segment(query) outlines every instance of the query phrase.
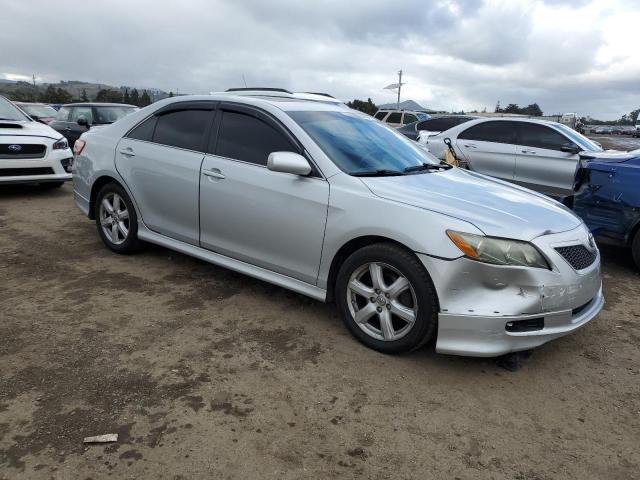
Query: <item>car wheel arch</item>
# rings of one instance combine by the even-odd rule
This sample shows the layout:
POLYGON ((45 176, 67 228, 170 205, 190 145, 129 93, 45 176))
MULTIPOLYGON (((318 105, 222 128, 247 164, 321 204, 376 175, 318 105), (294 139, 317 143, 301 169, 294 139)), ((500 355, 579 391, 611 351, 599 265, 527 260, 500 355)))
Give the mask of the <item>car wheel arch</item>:
POLYGON ((335 298, 334 291, 337 275, 344 261, 353 253, 360 249, 369 245, 380 243, 392 243, 413 253, 413 250, 408 247, 404 244, 396 240, 387 237, 375 235, 366 235, 353 238, 348 241, 339 248, 332 259, 327 280, 327 294, 326 299, 327 303, 333 302, 335 298))

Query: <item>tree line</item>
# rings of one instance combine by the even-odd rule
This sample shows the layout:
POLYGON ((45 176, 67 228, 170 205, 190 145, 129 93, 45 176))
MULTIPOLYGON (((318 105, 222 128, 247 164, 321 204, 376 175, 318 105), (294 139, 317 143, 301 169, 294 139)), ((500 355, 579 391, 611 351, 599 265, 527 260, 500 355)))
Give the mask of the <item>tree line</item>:
POLYGON ((32 85, 26 84, 13 91, 2 94, 13 101, 32 102, 38 102, 54 104, 63 104, 75 102, 88 102, 92 101, 129 104, 141 107, 151 104, 152 100, 146 89, 141 93, 135 88, 129 90, 128 88, 120 89, 103 89, 99 90, 94 98, 90 98, 87 93, 86 89, 82 89, 81 94, 79 98, 75 97, 66 89, 49 85, 42 91, 32 85))

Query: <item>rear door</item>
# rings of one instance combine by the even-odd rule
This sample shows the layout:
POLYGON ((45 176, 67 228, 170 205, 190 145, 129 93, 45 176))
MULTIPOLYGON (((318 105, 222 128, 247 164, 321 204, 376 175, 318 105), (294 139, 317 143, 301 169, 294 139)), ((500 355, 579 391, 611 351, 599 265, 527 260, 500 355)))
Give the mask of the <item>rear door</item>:
POLYGON ((208 141, 213 117, 215 102, 182 102, 168 105, 132 129, 119 143, 116 149, 116 166, 134 196, 144 222, 151 230, 169 237, 195 245, 199 245, 199 185, 200 169, 208 141))
POLYGON ((516 152, 516 158, 515 181, 523 186, 555 196, 564 196, 572 194, 579 157, 575 154, 561 151, 563 145, 574 145, 572 141, 556 130, 547 125, 525 122, 518 122, 518 136, 516 152))
POLYGON ((517 126, 515 122, 495 120, 475 124, 459 133, 455 143, 458 151, 462 153, 469 163, 471 169, 480 173, 511 181, 514 179, 515 169, 516 138, 517 126))
POLYGON ((216 126, 217 133, 203 162, 200 183, 200 210, 201 246, 218 253, 316 285, 327 215, 329 188, 328 182, 318 174, 303 176, 271 171, 266 168, 268 155, 275 151, 290 151, 305 154, 301 147, 284 126, 265 112, 243 105, 223 104, 218 112, 216 126))

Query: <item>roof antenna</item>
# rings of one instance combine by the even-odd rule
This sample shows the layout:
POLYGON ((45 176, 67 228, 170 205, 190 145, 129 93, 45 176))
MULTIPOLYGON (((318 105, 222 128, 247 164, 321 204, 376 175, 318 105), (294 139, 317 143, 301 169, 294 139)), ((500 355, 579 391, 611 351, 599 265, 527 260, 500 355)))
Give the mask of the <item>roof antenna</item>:
POLYGON ((247 88, 247 85, 244 73, 243 72, 242 77, 244 84, 245 88, 247 88))

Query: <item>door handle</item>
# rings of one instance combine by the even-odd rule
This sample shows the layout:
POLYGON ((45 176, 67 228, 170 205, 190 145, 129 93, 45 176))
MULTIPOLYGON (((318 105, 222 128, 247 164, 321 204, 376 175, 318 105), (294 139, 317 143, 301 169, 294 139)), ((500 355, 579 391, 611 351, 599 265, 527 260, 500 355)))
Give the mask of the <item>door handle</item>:
POLYGON ((226 178, 224 174, 223 175, 219 169, 212 169, 210 170, 202 170, 202 174, 211 177, 219 179, 224 179, 226 178))
POLYGON ((120 150, 119 149, 119 153, 127 157, 132 157, 136 155, 130 147, 128 147, 120 150))
POLYGON ((471 144, 465 144, 463 145, 467 148, 470 148, 477 149, 477 145, 471 144))
POLYGON ((524 149, 526 150, 522 150, 521 152, 527 154, 536 155, 536 152, 532 150, 530 150, 524 149))

